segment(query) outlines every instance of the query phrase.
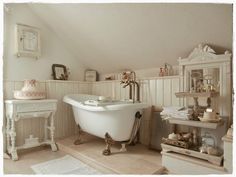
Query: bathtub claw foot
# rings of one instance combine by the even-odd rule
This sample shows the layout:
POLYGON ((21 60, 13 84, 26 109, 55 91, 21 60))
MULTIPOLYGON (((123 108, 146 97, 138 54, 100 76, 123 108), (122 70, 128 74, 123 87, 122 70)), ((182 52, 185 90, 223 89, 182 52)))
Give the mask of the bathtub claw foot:
POLYGON ((82 142, 80 138, 74 141, 74 145, 78 145, 82 144, 82 142))
POLYGON ((111 154, 111 149, 110 151, 111 145, 113 145, 115 142, 107 132, 105 135, 105 140, 106 146, 104 152, 103 150, 103 155, 106 155, 107 156, 111 154))
POLYGON ((124 143, 121 144, 122 148, 121 146, 120 152, 126 152, 127 151, 126 146, 126 144, 124 143))
POLYGON ((111 153, 110 149, 106 149, 103 151, 103 155, 107 156, 111 154, 111 153))
POLYGON ((79 125, 77 125, 78 127, 78 138, 74 141, 74 145, 79 145, 83 143, 82 140, 82 138, 81 138, 84 132, 82 131, 79 125))

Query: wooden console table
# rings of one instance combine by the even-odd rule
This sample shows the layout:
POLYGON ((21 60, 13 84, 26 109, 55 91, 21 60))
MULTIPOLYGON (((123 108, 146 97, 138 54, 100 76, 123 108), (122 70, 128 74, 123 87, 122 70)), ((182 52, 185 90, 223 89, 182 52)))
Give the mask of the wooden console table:
POLYGON ((11 156, 12 160, 18 160, 17 150, 29 148, 39 146, 43 144, 47 144, 51 146, 52 151, 57 151, 57 147, 55 142, 54 139, 54 129, 55 131, 54 122, 54 115, 56 111, 57 107, 57 100, 51 99, 45 99, 43 100, 5 100, 6 112, 6 120, 7 118, 6 127, 7 150, 7 152, 12 155, 11 156), (39 143, 38 138, 34 138, 32 134, 30 137, 26 139, 25 140, 25 144, 21 146, 16 146, 16 139, 15 122, 21 119, 30 118, 35 118, 38 117, 44 117, 45 119, 44 136, 44 140, 40 142, 39 143), (48 129, 50 132, 50 140, 48 137, 48 129))

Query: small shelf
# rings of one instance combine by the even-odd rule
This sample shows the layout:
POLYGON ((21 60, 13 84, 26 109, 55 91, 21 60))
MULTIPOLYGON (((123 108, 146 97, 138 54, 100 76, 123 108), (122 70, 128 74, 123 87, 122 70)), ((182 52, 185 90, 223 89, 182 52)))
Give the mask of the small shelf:
MULTIPOLYGON (((20 146, 17 146, 16 149, 19 150, 30 148, 31 148, 43 145, 51 145, 51 141, 50 140, 46 140, 41 142, 29 144, 24 144, 20 146)), ((9 146, 8 151, 10 152, 12 147, 13 146, 9 146)))
POLYGON ((176 153, 185 155, 205 160, 215 165, 220 166, 222 165, 223 155, 216 156, 203 153, 201 153, 197 151, 189 149, 185 149, 170 145, 168 145, 163 143, 161 144, 162 148, 162 151, 165 152, 176 152, 176 153))
POLYGON ((215 97, 219 96, 219 92, 198 92, 194 93, 186 92, 177 92, 179 93, 175 93, 176 97, 180 97, 178 98, 183 97, 215 97))
POLYGON ((170 124, 186 125, 188 126, 197 127, 212 129, 215 129, 220 126, 224 124, 224 121, 222 120, 216 123, 204 122, 198 121, 188 120, 184 120, 176 118, 170 118, 168 119, 170 124))

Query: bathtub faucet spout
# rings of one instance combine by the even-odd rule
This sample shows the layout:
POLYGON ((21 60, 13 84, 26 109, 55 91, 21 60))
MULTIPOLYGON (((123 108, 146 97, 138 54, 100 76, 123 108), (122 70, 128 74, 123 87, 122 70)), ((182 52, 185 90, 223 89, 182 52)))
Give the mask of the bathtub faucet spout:
POLYGON ((136 80, 136 75, 134 71, 126 71, 122 72, 122 74, 120 84, 124 84, 123 87, 123 88, 127 88, 125 87, 129 86, 129 99, 132 99, 134 104, 136 102, 134 101, 140 102, 140 87, 137 81, 136 80), (135 93, 137 89, 137 91, 136 95, 135 93), (135 99, 135 94, 136 96, 136 97, 135 99))
MULTIPOLYGON (((140 85, 135 81, 136 88, 137 88, 136 101, 139 102, 140 102, 140 85)), ((135 97, 135 95, 132 96, 135 97)))

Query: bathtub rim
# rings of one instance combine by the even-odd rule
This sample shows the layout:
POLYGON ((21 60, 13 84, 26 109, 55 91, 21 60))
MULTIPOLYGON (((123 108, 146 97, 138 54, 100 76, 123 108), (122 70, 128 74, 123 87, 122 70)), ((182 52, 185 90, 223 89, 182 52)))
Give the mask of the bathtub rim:
POLYGON ((73 96, 80 96, 78 95, 85 96, 95 96, 97 95, 81 94, 68 94, 63 97, 63 102, 64 102, 71 105, 76 107, 79 108, 89 111, 112 111, 117 110, 134 109, 144 109, 149 107, 150 106, 146 103, 138 102, 133 103, 129 103, 124 101, 124 103, 123 104, 107 105, 101 106, 97 106, 87 105, 74 99, 73 100, 73 96))

